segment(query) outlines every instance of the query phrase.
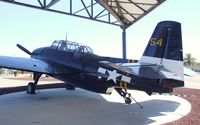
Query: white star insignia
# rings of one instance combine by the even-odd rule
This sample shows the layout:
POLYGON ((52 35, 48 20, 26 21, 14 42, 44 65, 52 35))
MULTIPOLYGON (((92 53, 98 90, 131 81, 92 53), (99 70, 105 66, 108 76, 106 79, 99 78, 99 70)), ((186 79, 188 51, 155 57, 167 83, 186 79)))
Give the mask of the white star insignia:
MULTIPOLYGON (((115 70, 111 71, 107 69, 100 67, 99 66, 98 71, 99 73, 106 74, 107 71, 109 75, 109 77, 108 75, 107 81, 112 80, 113 80, 113 81, 116 85, 116 78, 120 76, 122 76, 121 81, 123 81, 129 83, 131 82, 131 77, 127 76, 117 73, 117 71, 115 70)), ((100 79, 101 77, 102 76, 97 77, 100 79)))
POLYGON ((116 78, 122 75, 116 72, 118 71, 114 70, 113 71, 107 70, 108 74, 109 72, 109 77, 107 78, 107 82, 109 80, 113 80, 116 85, 116 78))

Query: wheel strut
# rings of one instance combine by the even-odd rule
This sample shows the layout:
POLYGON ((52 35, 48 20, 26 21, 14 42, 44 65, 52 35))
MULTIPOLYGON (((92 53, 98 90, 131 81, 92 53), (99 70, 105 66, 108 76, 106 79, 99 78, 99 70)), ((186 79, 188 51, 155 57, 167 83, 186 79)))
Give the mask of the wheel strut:
POLYGON ((129 94, 125 88, 124 90, 120 88, 115 88, 115 89, 119 94, 120 95, 124 98, 126 104, 131 104, 132 100, 141 108, 143 108, 143 106, 141 106, 139 102, 138 102, 132 97, 130 93, 129 94))

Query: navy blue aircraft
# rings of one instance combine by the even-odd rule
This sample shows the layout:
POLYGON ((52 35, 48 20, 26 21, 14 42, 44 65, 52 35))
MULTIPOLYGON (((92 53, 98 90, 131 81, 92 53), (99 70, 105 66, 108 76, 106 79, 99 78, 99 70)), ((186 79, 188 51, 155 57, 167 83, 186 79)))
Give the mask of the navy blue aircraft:
POLYGON ((127 91, 128 89, 132 89, 144 91, 150 95, 154 92, 159 93, 171 93, 175 87, 180 87, 184 86, 183 63, 182 45, 181 24, 173 21, 165 21, 158 23, 141 58, 138 62, 127 63, 131 61, 124 59, 98 56, 94 54, 90 47, 82 45, 77 43, 64 40, 55 40, 51 46, 36 49, 32 52, 29 51, 21 45, 17 44, 18 47, 25 52, 30 55, 30 58, 11 57, 5 56, 0 56, 0 67, 28 71, 33 72, 34 76, 34 82, 30 82, 27 86, 27 93, 31 94, 35 94, 36 86, 42 74, 46 74, 57 79, 69 84, 68 89, 74 89, 77 87, 98 93, 110 94, 114 88, 124 99, 126 104, 130 104, 132 100, 131 95, 127 91))

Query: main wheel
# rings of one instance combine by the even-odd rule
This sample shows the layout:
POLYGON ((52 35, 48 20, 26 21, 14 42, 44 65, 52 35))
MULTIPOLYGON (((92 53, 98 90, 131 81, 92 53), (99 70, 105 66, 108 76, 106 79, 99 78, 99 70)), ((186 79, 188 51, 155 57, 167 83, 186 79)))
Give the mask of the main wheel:
POLYGON ((27 86, 27 93, 30 94, 35 94, 35 90, 36 88, 34 83, 33 82, 29 82, 27 86))
POLYGON ((131 104, 132 100, 128 97, 125 97, 125 103, 127 104, 131 104))
POLYGON ((75 90, 75 86, 68 84, 67 84, 65 88, 67 89, 65 90, 75 90))

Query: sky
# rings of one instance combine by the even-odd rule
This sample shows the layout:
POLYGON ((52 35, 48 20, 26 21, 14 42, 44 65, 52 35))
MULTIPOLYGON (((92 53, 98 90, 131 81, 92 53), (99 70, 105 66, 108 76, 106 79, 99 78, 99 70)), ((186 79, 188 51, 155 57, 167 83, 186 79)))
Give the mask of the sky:
MULTIPOLYGON (((0 2, 0 55, 13 56, 21 56, 28 57, 28 55, 23 52, 16 47, 17 42, 22 45, 31 51, 39 47, 50 46, 54 40, 58 40, 65 39, 67 34, 67 38, 71 41, 75 41, 89 46, 93 49, 94 53, 103 56, 122 57, 122 31, 119 27, 89 20, 61 14, 43 11, 35 9, 14 5, 2 2, 0 2)), ((161 21, 168 20, 179 21, 182 25, 182 30, 183 50, 184 54, 191 53, 200 63, 200 43, 199 45, 200 39, 199 37, 200 33, 200 14, 197 12, 200 12, 200 0, 166 0, 166 1, 147 15, 134 24, 126 30, 127 34, 127 58, 134 59, 140 59, 154 29, 157 23, 161 21)))

